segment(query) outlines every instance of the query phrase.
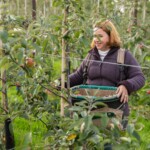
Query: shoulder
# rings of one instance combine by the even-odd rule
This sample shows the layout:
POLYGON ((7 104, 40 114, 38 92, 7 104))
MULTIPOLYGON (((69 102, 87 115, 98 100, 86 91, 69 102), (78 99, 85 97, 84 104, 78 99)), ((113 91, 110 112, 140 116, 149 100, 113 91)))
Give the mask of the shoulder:
POLYGON ((126 49, 125 52, 125 63, 128 64, 138 65, 138 62, 136 58, 135 58, 130 50, 126 49))
POLYGON ((135 58, 134 57, 131 51, 127 49, 125 49, 125 57, 129 58, 127 57, 131 58, 135 58))

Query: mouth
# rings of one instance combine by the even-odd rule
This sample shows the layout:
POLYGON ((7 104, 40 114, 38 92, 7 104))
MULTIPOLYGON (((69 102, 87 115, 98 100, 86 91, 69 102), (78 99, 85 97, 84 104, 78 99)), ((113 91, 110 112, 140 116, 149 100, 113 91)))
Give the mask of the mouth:
POLYGON ((100 43, 96 43, 97 46, 100 46, 102 44, 100 43))

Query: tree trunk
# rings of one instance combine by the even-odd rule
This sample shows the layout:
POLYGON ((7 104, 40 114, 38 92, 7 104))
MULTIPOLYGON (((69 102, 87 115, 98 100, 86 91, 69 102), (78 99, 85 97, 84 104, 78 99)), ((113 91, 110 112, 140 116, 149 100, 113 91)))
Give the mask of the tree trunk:
POLYGON ((134 1, 134 5, 133 18, 133 25, 137 26, 135 25, 137 25, 138 11, 137 9, 138 5, 138 0, 136 0, 134 1))
POLYGON ((36 0, 32 0, 32 19, 35 20, 36 20, 36 0))
POLYGON ((7 114, 8 112, 8 105, 7 94, 6 81, 6 70, 2 69, 1 68, 1 72, 2 86, 2 103, 3 109, 4 109, 7 114))
MULTIPOLYGON (((6 70, 3 68, 1 68, 1 79, 2 83, 1 81, 2 91, 2 106, 4 110, 6 113, 7 115, 8 111, 8 104, 7 95, 6 80, 6 70)), ((2 59, 5 55, 3 48, 3 43, 1 39, 0 40, 0 56, 2 59)), ((5 17, 5 13, 3 17, 2 15, 2 19, 6 18, 5 17)), ((1 11, 5 11, 4 12, 8 10, 4 9, 1 11)), ((7 3, 5 1, 2 2, 7 3)))

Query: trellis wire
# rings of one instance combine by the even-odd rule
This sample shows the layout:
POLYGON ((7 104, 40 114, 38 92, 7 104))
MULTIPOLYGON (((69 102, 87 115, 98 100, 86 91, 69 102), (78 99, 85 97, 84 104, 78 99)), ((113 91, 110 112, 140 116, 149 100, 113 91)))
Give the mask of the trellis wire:
MULTIPOLYGON (((134 65, 125 64, 121 64, 110 62, 103 61, 99 60, 88 60, 88 58, 87 61, 94 62, 102 63, 106 64, 115 65, 121 66, 132 67, 146 69, 150 69, 149 67, 145 67, 134 65)), ((75 60, 82 61, 86 60, 86 59, 76 58, 78 57, 65 57, 65 59, 69 59, 72 60, 70 59, 75 60)), ((62 56, 50 54, 44 53, 39 53, 43 55, 48 55, 53 57, 64 58, 62 56)))

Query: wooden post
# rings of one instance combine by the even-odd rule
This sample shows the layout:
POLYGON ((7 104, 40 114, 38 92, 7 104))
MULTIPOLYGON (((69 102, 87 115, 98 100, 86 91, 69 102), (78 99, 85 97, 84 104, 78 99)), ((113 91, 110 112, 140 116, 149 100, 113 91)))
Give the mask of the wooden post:
POLYGON ((27 0, 25 0, 25 7, 24 8, 25 18, 27 18, 27 0))
MULTIPOLYGON (((66 40, 63 38, 62 39, 62 65, 61 72, 62 70, 61 77, 61 89, 62 93, 61 96, 63 97, 64 93, 63 95, 63 91, 65 87, 65 83, 66 69, 66 48, 68 47, 67 43, 68 44, 66 40)), ((68 5, 64 10, 63 14, 64 13, 63 25, 62 34, 63 36, 64 34, 67 30, 67 26, 66 28, 67 22, 67 17, 69 9, 68 5)), ((64 108, 67 104, 63 98, 62 97, 61 100, 61 116, 64 116, 64 108)))
POLYGON ((148 2, 145 0, 143 2, 143 18, 142 16, 143 20, 143 23, 145 23, 146 15, 147 7, 146 3, 148 2))

